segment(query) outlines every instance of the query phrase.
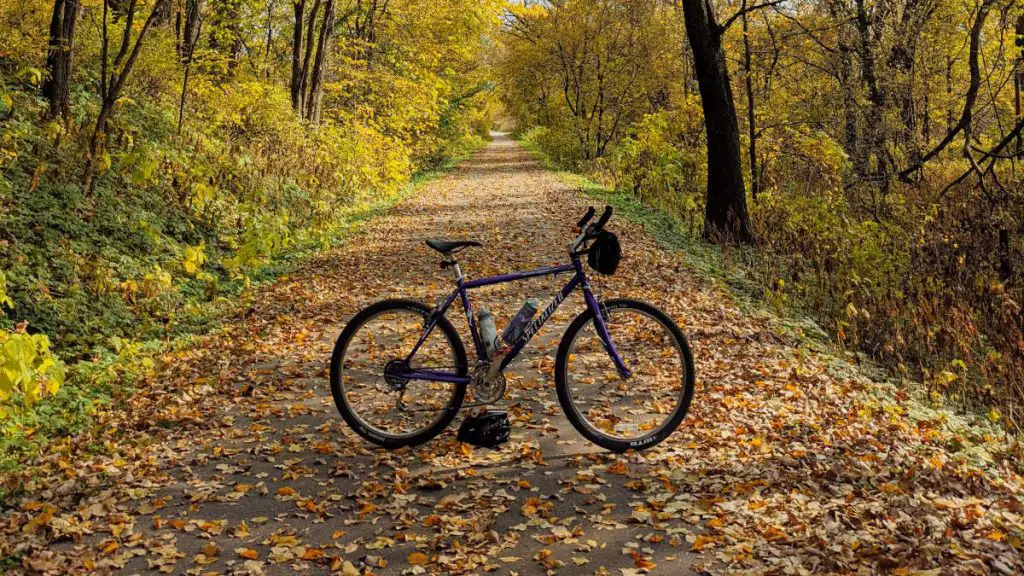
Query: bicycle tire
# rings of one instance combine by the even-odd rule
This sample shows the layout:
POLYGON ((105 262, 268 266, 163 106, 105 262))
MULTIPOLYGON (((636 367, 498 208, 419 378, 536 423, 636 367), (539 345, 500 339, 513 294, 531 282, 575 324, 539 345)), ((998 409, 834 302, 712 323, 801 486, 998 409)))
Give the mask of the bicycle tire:
MULTIPOLYGON (((420 314, 426 319, 432 313, 432 309, 416 300, 394 299, 375 303, 356 314, 347 324, 335 344, 330 367, 330 384, 335 406, 350 428, 365 440, 384 448, 392 450, 408 446, 417 446, 434 438, 449 426, 462 406, 467 387, 466 383, 458 383, 452 397, 441 418, 426 429, 411 434, 393 435, 373 430, 365 425, 349 404, 344 393, 344 383, 342 379, 342 367, 347 346, 360 327, 368 321, 390 310, 411 311, 420 314)), ((440 317, 434 330, 441 330, 455 354, 457 375, 465 377, 468 373, 468 362, 464 346, 456 329, 446 318, 440 317)))
POLYGON ((589 309, 580 314, 569 326, 561 341, 557 354, 555 368, 556 391, 564 413, 576 430, 590 441, 610 451, 621 453, 631 449, 641 451, 654 447, 669 437, 679 426, 688 412, 694 394, 695 382, 695 372, 691 348, 685 336, 672 319, 662 311, 646 303, 628 299, 607 300, 602 306, 607 310, 631 308, 651 317, 667 328, 677 343, 682 354, 685 373, 682 379, 682 397, 674 412, 661 427, 640 439, 624 440, 607 436, 592 426, 578 410, 571 397, 567 377, 568 356, 578 333, 594 320, 593 312, 589 309))

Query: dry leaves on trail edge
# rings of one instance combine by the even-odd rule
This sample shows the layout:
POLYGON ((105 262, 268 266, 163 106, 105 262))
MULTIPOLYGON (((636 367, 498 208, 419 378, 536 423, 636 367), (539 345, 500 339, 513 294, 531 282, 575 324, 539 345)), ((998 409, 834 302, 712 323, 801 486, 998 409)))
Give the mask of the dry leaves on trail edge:
MULTIPOLYGON (((612 220, 626 250, 622 274, 600 282, 601 295, 643 298, 669 311, 693 340, 700 383, 690 415, 669 442, 639 455, 580 454, 590 447, 566 424, 551 390, 552 343, 512 366, 509 407, 514 439, 499 451, 467 450, 448 434, 416 450, 381 452, 356 439, 338 420, 325 389, 324 362, 343 319, 382 294, 397 294, 433 303, 449 285, 419 240, 429 236, 478 237, 488 245, 467 258, 465 270, 475 276, 562 261, 568 225, 580 215, 584 202, 507 141, 498 141, 458 175, 436 182, 368 228, 358 241, 336 249, 264 292, 247 313, 192 348, 166 354, 155 377, 115 413, 99 415, 102 428, 73 442, 104 447, 103 455, 55 449, 28 474, 4 478, 9 504, 0 521, 0 558, 12 557, 29 570, 53 573, 116 569, 133 561, 166 573, 227 569, 257 573, 271 566, 330 569, 350 576, 364 572, 478 573, 502 567, 528 574, 540 569, 558 572, 670 573, 695 561, 729 573, 924 573, 937 567, 954 574, 1019 573, 1024 530, 1017 448, 996 431, 923 404, 885 384, 871 382, 832 357, 800 349, 770 318, 745 314, 722 292, 692 276, 681 255, 662 252, 640 227, 612 220)), ((498 317, 510 317, 522 301, 523 291, 492 290, 481 295, 498 317)), ((566 305, 545 330, 557 335, 576 311, 566 305)), ((528 284, 526 292, 540 294, 542 284, 528 284)))

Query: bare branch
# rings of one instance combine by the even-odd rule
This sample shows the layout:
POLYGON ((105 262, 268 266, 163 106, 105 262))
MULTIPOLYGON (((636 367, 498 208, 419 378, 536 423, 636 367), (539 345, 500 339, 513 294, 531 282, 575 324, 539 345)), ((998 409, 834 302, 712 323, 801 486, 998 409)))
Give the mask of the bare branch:
POLYGON ((973 117, 974 107, 982 81, 979 58, 982 31, 990 10, 997 0, 982 0, 970 33, 969 63, 970 75, 970 83, 967 91, 961 116, 956 125, 952 127, 944 138, 917 162, 902 171, 899 175, 901 180, 910 181, 910 176, 921 169, 923 165, 943 151, 954 139, 961 132, 969 126, 973 117))
POLYGON ((745 15, 758 10, 770 7, 773 7, 783 3, 786 0, 772 0, 758 4, 747 6, 745 0, 741 9, 727 19, 722 25, 718 26, 717 31, 719 35, 724 34, 735 21, 745 15))

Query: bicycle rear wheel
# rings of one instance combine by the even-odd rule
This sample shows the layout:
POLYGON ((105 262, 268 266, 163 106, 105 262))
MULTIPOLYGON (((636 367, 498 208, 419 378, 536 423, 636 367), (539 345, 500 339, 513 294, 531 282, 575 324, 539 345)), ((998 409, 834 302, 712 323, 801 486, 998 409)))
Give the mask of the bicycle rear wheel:
POLYGON ((589 440, 611 451, 642 450, 655 446, 674 432, 687 413, 694 393, 694 368, 691 350, 685 337, 671 318, 659 310, 643 302, 622 299, 607 301, 603 307, 607 312, 606 324, 614 346, 632 374, 627 380, 621 377, 596 330, 593 313, 588 310, 575 319, 562 339, 556 359, 555 373, 558 398, 566 415, 575 428, 589 440))
MULTIPOLYGON (((461 407, 466 391, 466 384, 416 380, 399 380, 385 376, 385 368, 403 364, 423 334, 432 309, 418 302, 406 300, 387 300, 370 306, 353 317, 338 338, 332 357, 330 379, 332 395, 338 410, 349 426, 366 440, 389 449, 418 445, 432 439, 449 425, 461 407)), ((443 316, 410 363, 411 368, 432 369, 464 376, 468 373, 466 353, 457 331, 443 316)))

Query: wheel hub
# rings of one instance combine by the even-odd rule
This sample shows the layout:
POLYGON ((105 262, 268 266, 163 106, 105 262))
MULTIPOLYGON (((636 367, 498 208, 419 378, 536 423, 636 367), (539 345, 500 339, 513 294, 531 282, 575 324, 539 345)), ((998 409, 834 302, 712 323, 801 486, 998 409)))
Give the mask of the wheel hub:
POLYGON ((396 376, 394 375, 408 371, 409 367, 408 363, 404 360, 399 360, 395 359, 388 362, 385 367, 384 374, 385 381, 391 392, 403 391, 408 383, 409 379, 396 376))

